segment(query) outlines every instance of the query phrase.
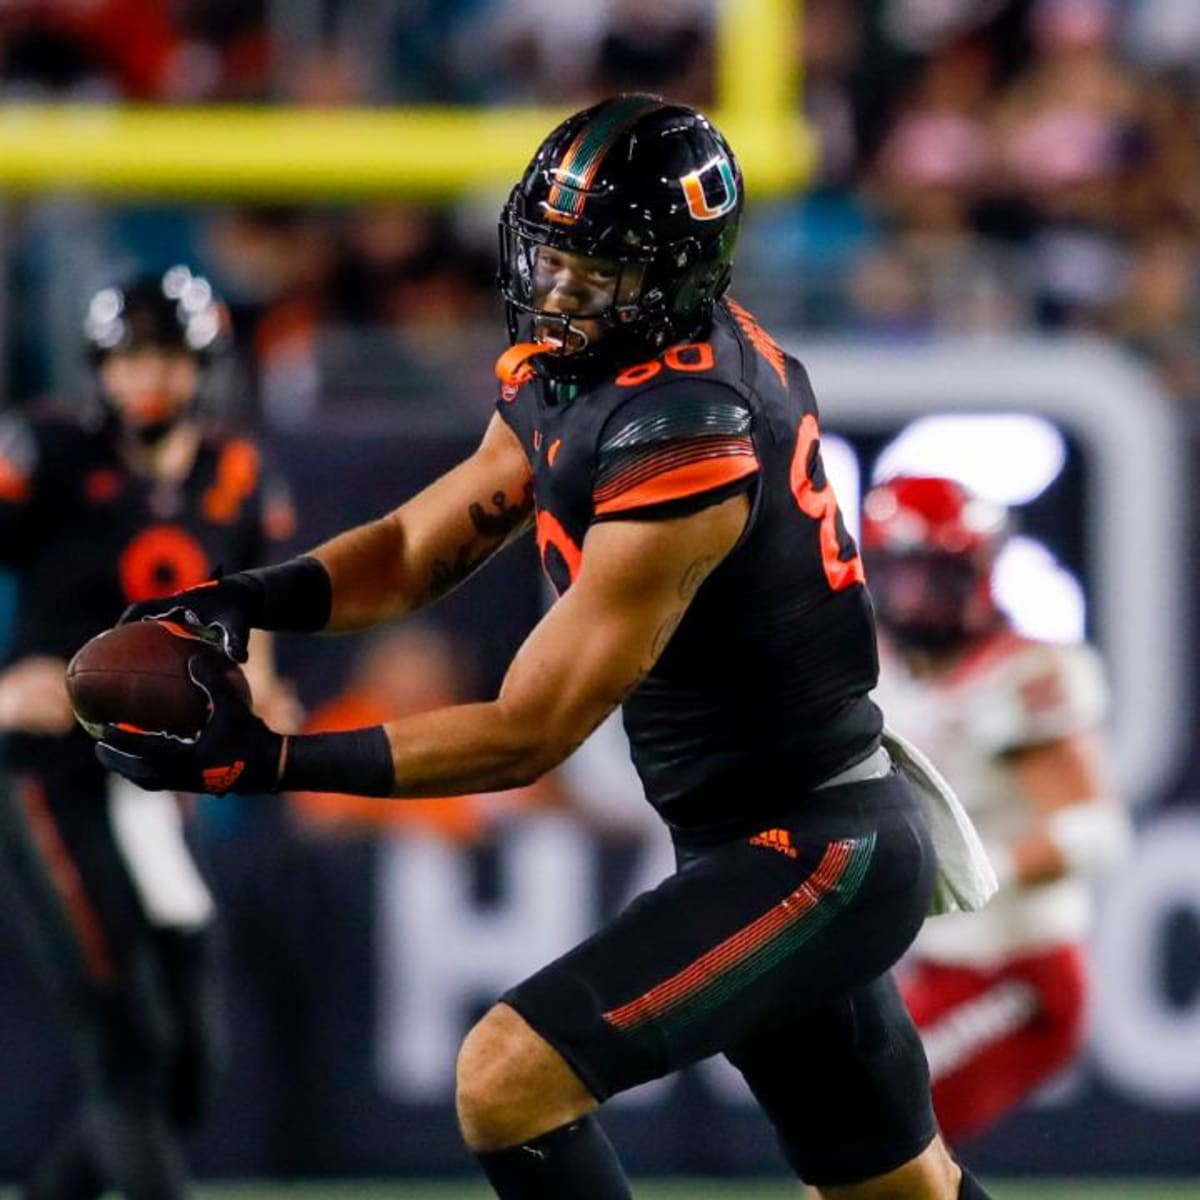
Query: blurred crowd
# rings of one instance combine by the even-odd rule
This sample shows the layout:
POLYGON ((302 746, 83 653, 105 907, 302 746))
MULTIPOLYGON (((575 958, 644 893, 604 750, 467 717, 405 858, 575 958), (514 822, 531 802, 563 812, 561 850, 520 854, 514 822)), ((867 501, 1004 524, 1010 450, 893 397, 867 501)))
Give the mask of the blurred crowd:
POLYGON ((652 6, 624 0, 603 0, 575 9, 536 0, 6 0, 0 7, 0 73, 7 98, 40 100, 58 98, 182 103, 265 102, 292 104, 567 102, 585 94, 654 87, 700 104, 711 94, 710 57, 714 11, 712 0, 665 0, 652 6))
MULTIPOLYGON (((857 333, 888 339, 1020 331, 1077 331, 1119 338, 1152 363, 1183 406, 1200 404, 1196 285, 1200 231, 1200 4, 1186 0, 797 0, 805 111, 821 147, 817 175, 803 195, 750 203, 735 289, 776 328, 857 333)), ((6 0, 0 6, 0 94, 7 98, 318 104, 547 103, 570 107, 617 89, 650 89, 699 106, 712 105, 716 0, 607 0, 584 6, 517 0, 6 0)), ((458 394, 486 385, 501 313, 494 295, 496 195, 471 195, 450 208, 398 203, 319 208, 116 208, 60 199, 31 205, 5 234, 21 303, 9 316, 8 393, 18 397, 69 387, 72 368, 46 335, 71 329, 89 282, 116 267, 186 259, 205 269, 232 304, 259 409, 271 425, 301 425, 322 402, 421 395, 447 370, 458 394)))
POLYGON ((877 337, 915 337, 939 332, 1070 331, 1118 337, 1156 364, 1172 391, 1185 401, 1200 398, 1200 363, 1196 351, 1196 235, 1200 231, 1199 78, 1200 7, 1185 0, 1035 0, 1031 2, 884 0, 871 23, 837 0, 810 0, 806 10, 806 105, 824 151, 818 186, 797 204, 785 207, 755 245, 777 255, 787 245, 795 273, 806 285, 792 292, 793 314, 804 327, 819 319, 877 337))

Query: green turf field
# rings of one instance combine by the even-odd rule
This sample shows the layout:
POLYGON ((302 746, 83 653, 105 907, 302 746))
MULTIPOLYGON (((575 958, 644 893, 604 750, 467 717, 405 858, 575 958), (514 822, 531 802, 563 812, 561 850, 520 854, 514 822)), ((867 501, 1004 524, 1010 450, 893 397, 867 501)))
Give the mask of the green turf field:
MULTIPOLYGON (((254 1184, 210 1186, 199 1189, 200 1200, 394 1200, 494 1200, 492 1192, 481 1186, 440 1182, 381 1182, 369 1184, 332 1181, 318 1184, 254 1184)), ((984 1181, 995 1200, 1196 1200, 1200 1195, 1200 1180, 1144 1181, 1044 1181, 995 1179, 984 1181)), ((799 1200, 802 1194, 799 1188, 786 1182, 764 1182, 760 1180, 696 1180, 692 1181, 648 1182, 635 1186, 636 1200, 799 1200)))

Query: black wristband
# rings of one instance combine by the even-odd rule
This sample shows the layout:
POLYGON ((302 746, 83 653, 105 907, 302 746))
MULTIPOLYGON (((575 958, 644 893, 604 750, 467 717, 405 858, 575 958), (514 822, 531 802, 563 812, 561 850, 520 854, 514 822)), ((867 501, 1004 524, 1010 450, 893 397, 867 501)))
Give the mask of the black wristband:
POLYGON ((228 578, 246 582, 256 593, 254 626, 268 630, 303 633, 319 632, 328 625, 332 607, 332 586, 328 571, 318 559, 306 555, 276 565, 240 572, 228 578))
POLYGON ((382 725, 348 731, 287 736, 286 761, 279 782, 280 790, 335 792, 363 796, 390 796, 395 779, 390 743, 382 725))

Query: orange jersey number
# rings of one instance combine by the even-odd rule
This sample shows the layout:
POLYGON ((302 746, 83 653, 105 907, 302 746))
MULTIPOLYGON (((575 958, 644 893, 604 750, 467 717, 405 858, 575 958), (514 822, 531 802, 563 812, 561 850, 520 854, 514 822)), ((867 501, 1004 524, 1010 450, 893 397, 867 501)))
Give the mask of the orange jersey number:
POLYGON ((820 545, 824 572, 831 589, 838 592, 856 583, 865 583, 865 574, 860 556, 857 552, 847 560, 842 560, 838 508, 833 489, 823 477, 821 487, 816 486, 811 476, 809 464, 819 444, 820 433, 816 418, 807 413, 800 422, 790 473, 791 491, 800 510, 806 515, 819 522, 820 545))
POLYGON ((646 382, 658 375, 666 367, 679 372, 690 373, 703 372, 713 368, 715 360, 712 346, 708 343, 686 343, 670 347, 660 359, 655 359, 628 367, 617 375, 615 381, 618 386, 627 387, 637 386, 646 382))

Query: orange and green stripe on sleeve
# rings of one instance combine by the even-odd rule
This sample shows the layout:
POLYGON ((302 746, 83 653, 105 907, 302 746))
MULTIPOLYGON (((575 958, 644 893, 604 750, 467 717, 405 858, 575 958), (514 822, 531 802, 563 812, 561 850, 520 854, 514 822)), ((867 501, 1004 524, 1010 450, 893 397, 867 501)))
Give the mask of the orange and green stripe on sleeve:
POLYGON ((598 479, 592 495, 596 516, 609 515, 702 494, 757 472, 759 464, 752 440, 747 436, 697 437, 698 438, 646 446, 626 456, 617 468, 598 479))

